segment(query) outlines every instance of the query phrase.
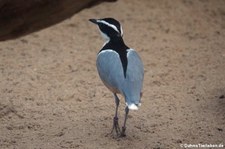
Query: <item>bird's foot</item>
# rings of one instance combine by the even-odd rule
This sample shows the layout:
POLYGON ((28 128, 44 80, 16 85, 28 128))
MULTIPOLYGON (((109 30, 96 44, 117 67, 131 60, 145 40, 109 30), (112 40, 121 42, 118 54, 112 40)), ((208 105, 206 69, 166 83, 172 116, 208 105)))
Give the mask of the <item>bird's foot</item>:
POLYGON ((126 132, 126 127, 122 127, 122 131, 120 135, 120 137, 126 137, 125 130, 126 132))
POLYGON ((111 133, 112 134, 114 130, 115 129, 117 136, 119 136, 121 131, 120 130, 119 124, 118 121, 118 117, 114 117, 113 122, 113 127, 111 133))

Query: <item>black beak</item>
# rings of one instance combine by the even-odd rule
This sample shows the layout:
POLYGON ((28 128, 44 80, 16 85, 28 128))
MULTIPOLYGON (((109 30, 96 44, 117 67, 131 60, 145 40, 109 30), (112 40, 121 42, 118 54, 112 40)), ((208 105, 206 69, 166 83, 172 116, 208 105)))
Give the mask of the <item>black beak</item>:
POLYGON ((89 19, 89 21, 95 24, 98 24, 97 19, 89 19))

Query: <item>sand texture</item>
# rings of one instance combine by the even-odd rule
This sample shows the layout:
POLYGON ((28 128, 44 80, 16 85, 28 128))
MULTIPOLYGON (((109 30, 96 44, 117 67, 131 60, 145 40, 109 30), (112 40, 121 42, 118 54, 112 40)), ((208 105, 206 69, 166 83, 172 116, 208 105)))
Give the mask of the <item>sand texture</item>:
MULTIPOLYGON (((104 3, 82 11, 70 18, 58 24, 15 40, 0 42, 0 149, 59 149, 63 148, 94 149, 165 149, 180 148, 180 144, 225 144, 225 6, 225 0, 220 0, 120 0, 114 3, 104 3), (88 18, 102 18, 105 17, 114 17, 122 23, 124 32, 124 39, 127 45, 137 50, 143 61, 145 68, 145 74, 142 105, 138 111, 130 111, 127 123, 127 138, 115 138, 107 134, 111 131, 115 107, 113 95, 106 88, 98 77, 95 62, 97 53, 103 45, 103 41, 96 26, 89 22, 88 18)), ((125 104, 123 99, 120 95, 121 101, 119 112, 120 124, 122 125, 125 104)))

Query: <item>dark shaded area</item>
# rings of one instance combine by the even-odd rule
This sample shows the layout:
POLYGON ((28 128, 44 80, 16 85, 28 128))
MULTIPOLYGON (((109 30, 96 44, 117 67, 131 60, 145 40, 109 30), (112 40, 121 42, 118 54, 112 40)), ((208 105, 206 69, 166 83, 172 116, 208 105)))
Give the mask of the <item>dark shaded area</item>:
POLYGON ((0 41, 16 38, 44 28, 50 26, 70 17, 74 14, 85 8, 98 4, 104 1, 108 1, 112 2, 117 0, 84 0, 80 1, 74 0, 32 0, 12 0, 14 1, 6 0, 0 0, 0 41))

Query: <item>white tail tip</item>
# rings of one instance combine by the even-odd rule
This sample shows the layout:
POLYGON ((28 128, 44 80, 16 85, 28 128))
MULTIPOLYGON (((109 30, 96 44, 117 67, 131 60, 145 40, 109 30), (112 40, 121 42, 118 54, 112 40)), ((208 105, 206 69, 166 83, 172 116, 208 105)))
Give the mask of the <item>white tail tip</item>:
POLYGON ((128 108, 131 110, 138 110, 138 108, 135 104, 131 104, 127 106, 129 107, 128 108))

